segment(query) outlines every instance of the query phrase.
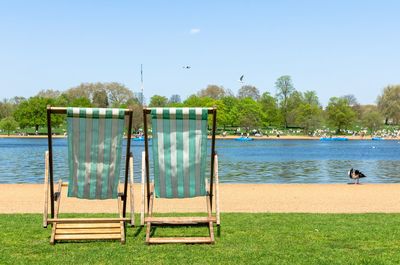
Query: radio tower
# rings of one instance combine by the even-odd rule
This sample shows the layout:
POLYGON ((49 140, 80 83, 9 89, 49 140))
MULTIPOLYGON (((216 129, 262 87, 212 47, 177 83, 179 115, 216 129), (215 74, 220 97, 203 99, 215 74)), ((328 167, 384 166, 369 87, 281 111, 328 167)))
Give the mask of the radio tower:
POLYGON ((143 108, 144 106, 144 92, 143 77, 143 68, 141 63, 141 104, 143 108))

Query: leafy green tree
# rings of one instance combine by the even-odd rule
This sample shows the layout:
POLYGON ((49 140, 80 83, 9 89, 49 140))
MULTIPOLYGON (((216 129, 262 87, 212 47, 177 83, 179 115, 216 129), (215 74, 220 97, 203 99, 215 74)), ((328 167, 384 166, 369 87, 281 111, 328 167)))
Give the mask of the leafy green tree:
POLYGON ((227 91, 221 86, 213 85, 209 85, 204 89, 201 90, 196 94, 200 97, 208 97, 214 99, 220 99, 227 95, 227 91))
POLYGON ((298 124, 298 120, 300 108, 302 106, 304 101, 302 92, 297 91, 293 91, 287 99, 286 123, 286 124, 295 127, 301 126, 298 124))
POLYGON ((302 102, 297 106, 296 115, 297 113, 296 122, 300 127, 304 128, 305 133, 308 134, 309 132, 318 128, 322 121, 322 108, 319 102, 318 96, 315 91, 307 91, 302 94, 302 102))
POLYGON ((283 123, 281 121, 282 119, 278 105, 277 99, 275 97, 271 96, 269 92, 264 92, 261 96, 259 103, 264 114, 264 125, 267 126, 279 126, 283 123))
POLYGON ((368 128, 368 129, 372 135, 373 133, 381 128, 384 122, 384 118, 380 112, 379 113, 378 109, 376 105, 364 105, 366 106, 362 106, 362 118, 361 122, 364 127, 368 128))
POLYGON ((298 111, 298 116, 297 121, 299 125, 299 126, 303 127, 306 134, 318 128, 321 123, 322 119, 322 111, 321 107, 315 104, 304 103, 299 106, 298 111))
POLYGON ((2 103, 1 101, 0 104, 0 119, 1 119, 12 116, 13 112, 15 111, 16 105, 15 103, 14 105, 12 101, 7 99, 3 99, 2 103))
POLYGON ((258 89, 254 86, 246 85, 240 88, 238 92, 238 98, 251 98, 256 101, 260 99, 260 93, 258 89))
POLYGON ((250 129, 253 128, 257 128, 261 126, 262 126, 263 114, 261 107, 259 103, 250 98, 245 98, 243 99, 238 101, 238 104, 233 107, 232 113, 236 118, 241 127, 242 126, 243 126, 250 129))
POLYGON ((395 124, 398 124, 400 120, 400 85, 390 85, 386 87, 385 87, 381 95, 378 96, 377 101, 378 108, 381 114, 384 116, 385 120, 385 124, 388 124, 390 120, 395 124))
MULTIPOLYGON (((235 111, 237 108, 238 103, 239 105, 239 101, 236 97, 232 96, 226 96, 228 97, 223 97, 221 100, 223 104, 223 108, 224 116, 221 120, 222 124, 224 127, 229 125, 232 126, 239 125, 235 111)), ((218 112, 217 117, 220 116, 220 108, 218 108, 218 112)))
POLYGON ((153 95, 150 100, 149 108, 150 107, 163 107, 167 106, 168 102, 168 98, 164 96, 157 95, 153 95))
POLYGON ((213 105, 214 99, 210 97, 200 97, 196 95, 190 95, 183 103, 183 105, 186 107, 212 107, 213 105))
POLYGON ((329 124, 336 128, 338 134, 339 134, 341 130, 351 126, 355 119, 356 115, 354 111, 349 104, 348 100, 345 98, 332 97, 329 101, 328 105, 326 109, 327 115, 327 119, 329 124))
MULTIPOLYGON (((37 97, 32 97, 27 100, 20 103, 14 113, 14 118, 19 124, 21 128, 31 127, 35 127, 36 132, 40 126, 45 126, 47 119, 47 105, 56 105, 54 99, 37 97)), ((54 115, 54 117, 52 120, 52 126, 58 126, 63 122, 63 118, 59 115, 54 115)))
POLYGON ((11 131, 17 130, 18 124, 13 117, 9 116, 10 117, 3 118, 0 122, 0 128, 5 131, 7 131, 7 135, 9 136, 11 131))
POLYGON ((276 82, 275 81, 275 86, 277 90, 277 97, 279 101, 282 115, 283 117, 285 128, 287 128, 288 124, 288 99, 289 97, 295 90, 290 76, 286 75, 278 78, 276 82))

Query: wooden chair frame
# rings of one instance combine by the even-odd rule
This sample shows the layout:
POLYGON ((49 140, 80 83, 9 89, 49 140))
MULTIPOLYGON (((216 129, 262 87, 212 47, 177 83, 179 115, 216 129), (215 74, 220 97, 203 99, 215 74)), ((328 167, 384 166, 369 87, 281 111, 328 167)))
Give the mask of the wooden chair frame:
POLYGON ((125 115, 129 116, 125 168, 125 175, 123 191, 118 188, 118 208, 119 218, 59 218, 59 212, 62 187, 68 185, 59 180, 57 187, 57 191, 54 191, 53 168, 52 132, 51 123, 51 114, 67 114, 67 108, 47 106, 47 113, 48 144, 49 150, 45 152, 45 170, 43 226, 45 229, 50 223, 52 227, 50 242, 53 245, 56 241, 69 240, 120 240, 122 245, 126 242, 125 231, 125 223, 129 222, 132 227, 135 222, 134 215, 133 172, 133 156, 130 150, 132 119, 133 110, 125 109, 125 115), (126 216, 128 178, 129 176, 130 200, 130 218, 126 216), (49 200, 50 198, 50 219, 48 215, 49 200))
POLYGON ((213 244, 215 241, 213 224, 216 223, 219 229, 220 223, 219 194, 218 160, 218 157, 215 151, 215 143, 216 117, 217 111, 214 107, 208 110, 208 113, 213 115, 212 124, 211 163, 210 180, 207 186, 207 182, 206 180, 207 192, 206 196, 207 216, 205 217, 157 217, 153 216, 153 209, 155 198, 153 190, 154 190, 154 184, 150 182, 149 165, 147 115, 151 113, 151 109, 144 109, 143 112, 144 128, 145 146, 145 150, 142 154, 142 193, 141 216, 140 221, 142 226, 146 223, 146 244, 152 244, 175 243, 187 243, 191 244, 196 243, 206 243, 213 244), (205 237, 151 237, 151 226, 170 226, 172 225, 204 225, 208 226, 209 236, 205 237), (215 198, 215 214, 214 216, 212 210, 213 204, 213 195, 215 198), (145 215, 145 207, 147 211, 145 215))

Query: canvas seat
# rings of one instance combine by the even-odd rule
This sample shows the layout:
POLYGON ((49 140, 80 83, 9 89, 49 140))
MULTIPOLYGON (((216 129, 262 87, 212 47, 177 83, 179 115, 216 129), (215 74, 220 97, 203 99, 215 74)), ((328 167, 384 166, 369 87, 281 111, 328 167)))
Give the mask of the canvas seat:
POLYGON ((147 244, 156 243, 215 243, 213 224, 220 225, 218 189, 218 159, 215 148, 216 109, 198 108, 153 108, 144 110, 144 121, 150 114, 152 127, 152 158, 154 167, 153 182, 150 181, 149 162, 148 136, 147 123, 145 123, 145 150, 142 155, 142 189, 143 199, 141 221, 142 225, 146 224, 146 240, 147 244), (153 211, 156 198, 169 199, 182 199, 196 197, 206 197, 206 215, 189 217, 156 216, 153 211), (151 235, 153 226, 165 226, 168 225, 204 225, 208 227, 209 235, 202 237, 155 237, 151 235), (210 153, 207 152, 208 120, 208 115, 212 113, 212 135, 210 153), (212 210, 214 196, 216 204, 215 215, 212 210), (207 160, 207 154, 212 157, 207 160), (206 177, 208 169, 210 175, 206 177), (144 187, 146 183, 146 192, 144 187), (147 210, 145 215, 145 207, 147 210))
POLYGON ((70 240, 119 240, 125 244, 125 223, 127 222, 134 226, 133 191, 133 158, 130 149, 132 118, 132 111, 127 109, 83 108, 62 108, 49 106, 47 110, 48 128, 48 150, 45 155, 45 201, 43 219, 43 228, 51 224, 52 228, 50 243, 53 244, 57 241, 70 240), (61 218, 59 214, 62 186, 68 186, 68 197, 90 200, 99 200, 114 199, 118 202, 117 217, 113 218, 61 218), (60 178, 55 192, 53 172, 53 152, 51 118, 54 114, 66 115, 67 121, 68 169, 69 167, 68 184, 64 185, 60 178), (126 143, 125 173, 122 190, 119 189, 122 147, 124 129, 126 119, 128 124, 126 143), (128 180, 130 189, 129 195, 131 210, 129 219, 126 215, 126 211, 128 196, 128 180), (48 214, 50 198, 50 219, 48 214))

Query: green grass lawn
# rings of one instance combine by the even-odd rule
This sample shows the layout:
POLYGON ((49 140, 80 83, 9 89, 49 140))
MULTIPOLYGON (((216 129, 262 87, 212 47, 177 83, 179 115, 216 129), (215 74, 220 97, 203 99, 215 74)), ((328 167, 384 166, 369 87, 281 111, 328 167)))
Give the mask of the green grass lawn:
MULTIPOLYGON (((155 245, 147 246, 144 241, 146 229, 134 228, 127 228, 127 241, 125 245, 110 241, 56 243, 53 247, 49 243, 51 228, 43 229, 41 226, 42 216, 37 214, 26 214, 0 215, 0 264, 400 264, 400 214, 238 214, 228 213, 222 215, 221 237, 217 237, 215 245, 155 245)), ((159 235, 173 234, 177 232, 190 233, 187 228, 158 228, 155 232, 159 235)), ((193 227, 194 234, 206 234, 207 230, 202 227, 193 227)))

